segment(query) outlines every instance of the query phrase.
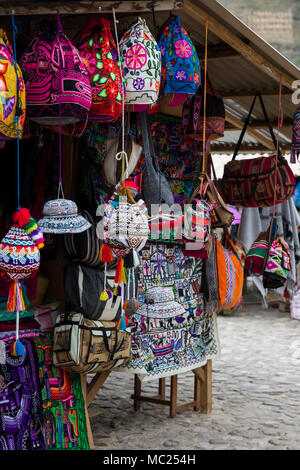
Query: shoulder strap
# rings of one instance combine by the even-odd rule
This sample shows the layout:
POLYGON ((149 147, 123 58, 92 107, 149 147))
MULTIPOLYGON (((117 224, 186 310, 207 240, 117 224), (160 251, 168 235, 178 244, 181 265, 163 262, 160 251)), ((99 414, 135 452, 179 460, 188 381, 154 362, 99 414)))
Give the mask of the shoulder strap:
POLYGON ((141 121, 141 125, 143 145, 146 167, 152 165, 157 172, 159 167, 157 162, 155 150, 152 138, 150 126, 149 119, 147 111, 144 111, 139 113, 141 121))
MULTIPOLYGON (((257 93, 254 98, 249 111, 248 115, 236 146, 235 149, 233 156, 232 161, 235 160, 236 157, 245 134, 253 111, 257 96, 259 98, 263 112, 265 120, 268 126, 269 131, 273 142, 275 150, 277 149, 277 142, 275 137, 274 132, 268 117, 264 103, 262 97, 260 93, 257 93)), ((279 149, 279 157, 281 157, 281 153, 279 149)))

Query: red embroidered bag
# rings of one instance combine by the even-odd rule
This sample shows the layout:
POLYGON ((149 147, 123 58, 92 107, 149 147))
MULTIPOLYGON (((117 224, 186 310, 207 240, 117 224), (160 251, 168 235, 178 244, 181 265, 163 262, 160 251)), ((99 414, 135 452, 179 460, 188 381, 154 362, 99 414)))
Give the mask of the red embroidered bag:
POLYGON ((86 61, 92 89, 92 106, 89 115, 90 120, 105 122, 110 122, 118 119, 121 115, 122 109, 123 90, 121 68, 116 45, 110 29, 110 21, 105 18, 101 17, 91 19, 88 24, 79 34, 78 48, 81 55, 86 61))
POLYGON ((277 165, 276 163, 277 157, 276 153, 268 157, 262 157, 237 161, 235 160, 251 117, 255 102, 258 95, 263 111, 275 148, 276 149, 277 145, 273 130, 269 121, 261 95, 257 93, 254 99, 231 161, 225 165, 222 183, 222 193, 226 202, 234 206, 241 207, 265 207, 272 206, 283 202, 289 199, 293 196, 295 189, 295 178, 293 173, 286 160, 279 151, 277 165))

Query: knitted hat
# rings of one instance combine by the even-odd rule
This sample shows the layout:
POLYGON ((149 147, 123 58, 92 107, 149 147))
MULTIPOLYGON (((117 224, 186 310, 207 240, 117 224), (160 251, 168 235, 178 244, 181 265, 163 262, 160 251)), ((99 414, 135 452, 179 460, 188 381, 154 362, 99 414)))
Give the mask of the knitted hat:
POLYGON ((56 199, 48 201, 44 206, 43 211, 43 218, 39 220, 38 225, 43 231, 45 233, 55 233, 59 234, 72 233, 80 233, 90 228, 91 224, 82 216, 78 214, 78 208, 75 202, 65 199, 56 199))

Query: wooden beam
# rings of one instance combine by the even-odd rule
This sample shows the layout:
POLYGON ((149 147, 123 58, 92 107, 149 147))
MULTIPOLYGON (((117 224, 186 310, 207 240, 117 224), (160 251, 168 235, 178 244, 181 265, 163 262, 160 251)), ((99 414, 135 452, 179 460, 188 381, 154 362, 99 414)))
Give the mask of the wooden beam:
POLYGON ((108 377, 110 373, 110 369, 109 371, 104 371, 100 373, 95 374, 91 382, 87 385, 87 389, 86 400, 87 407, 89 407, 95 397, 100 389, 103 385, 108 377))
MULTIPOLYGON (((223 46, 209 46, 208 49, 208 53, 207 55, 209 60, 234 57, 239 55, 239 52, 229 46, 225 45, 223 46)), ((203 47, 199 48, 196 48, 199 57, 203 58, 204 56, 205 51, 203 47)))
POLYGON ((142 1, 102 1, 84 0, 78 1, 73 0, 63 1, 50 1, 18 0, 2 1, 0 8, 0 16, 5 16, 10 15, 13 9, 16 15, 56 15, 58 9, 61 14, 70 14, 74 15, 81 14, 106 13, 111 13, 113 7, 119 13, 152 12, 152 5, 156 11, 168 11, 180 9, 183 5, 183 1, 178 0, 142 1))
MULTIPOLYGON (((234 100, 237 98, 254 98, 257 92, 257 90, 232 90, 230 91, 219 91, 223 99, 230 99, 234 100)), ((269 90, 261 91, 260 89, 260 94, 263 96, 278 97, 278 94, 279 90, 269 90)), ((294 91, 288 88, 283 88, 282 93, 282 95, 291 95, 294 91)))
MULTIPOLYGON (((268 129, 268 124, 264 121, 258 120, 250 121, 248 128, 254 130, 264 129, 268 129)), ((228 131, 236 131, 236 126, 235 126, 229 123, 225 124, 225 130, 228 131)), ((286 119, 281 127, 289 127, 293 125, 293 120, 289 119, 286 119)), ((273 128, 277 128, 277 121, 274 121, 270 123, 273 128)))
MULTIPOLYGON (((239 151, 239 153, 247 153, 251 154, 256 153, 268 153, 271 151, 267 150, 263 145, 261 145, 241 144, 239 151)), ((235 144, 231 144, 213 143, 211 145, 211 152, 219 154, 226 153, 233 153, 235 149, 235 144)), ((280 147, 282 154, 290 152, 291 148, 291 144, 281 144, 280 147)))
POLYGON ((292 85, 295 79, 287 74, 271 63, 264 57, 257 52, 250 46, 247 44, 235 34, 227 28, 219 23, 217 20, 203 10, 196 4, 188 0, 184 0, 184 11, 192 18, 202 24, 205 24, 208 20, 209 30, 223 41, 234 49, 238 51, 242 56, 265 72, 269 76, 279 82, 282 77, 282 84, 292 89, 292 85))
MULTIPOLYGON (((251 129, 247 126, 246 133, 248 134, 264 146, 265 146, 265 148, 270 150, 274 150, 274 146, 273 142, 269 139, 268 139, 261 134, 255 130, 251 129)), ((226 111, 226 121, 232 124, 238 129, 243 129, 244 125, 244 122, 240 119, 231 114, 230 112, 226 111)))

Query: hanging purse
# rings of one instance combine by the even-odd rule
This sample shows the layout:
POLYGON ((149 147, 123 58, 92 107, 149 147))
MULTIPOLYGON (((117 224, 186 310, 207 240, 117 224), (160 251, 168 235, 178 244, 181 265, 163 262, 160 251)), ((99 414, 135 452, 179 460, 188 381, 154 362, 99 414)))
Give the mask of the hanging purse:
POLYGON ((222 183, 222 193, 227 203, 239 207, 266 207, 274 205, 274 192, 277 204, 281 203, 289 199, 293 196, 295 188, 295 178, 286 160, 278 150, 278 159, 276 153, 268 157, 262 157, 237 161, 235 160, 248 125, 250 120, 257 97, 259 97, 263 112, 276 151, 277 145, 273 130, 269 121, 261 95, 258 92, 255 96, 235 150, 232 160, 225 165, 222 183))
POLYGON ((267 259, 265 268, 263 274, 263 284, 265 288, 270 288, 275 289, 284 286, 287 280, 288 273, 291 269, 291 256, 288 244, 282 238, 278 237, 273 242, 270 247, 267 259))
POLYGON ((276 221, 274 217, 272 217, 268 230, 260 233, 252 245, 247 254, 244 269, 255 275, 259 276, 263 274, 267 259, 270 247, 272 245, 277 229, 277 225, 276 221))

